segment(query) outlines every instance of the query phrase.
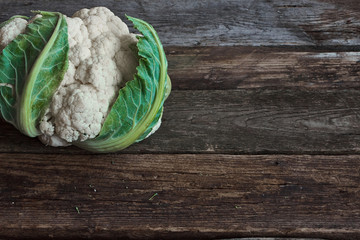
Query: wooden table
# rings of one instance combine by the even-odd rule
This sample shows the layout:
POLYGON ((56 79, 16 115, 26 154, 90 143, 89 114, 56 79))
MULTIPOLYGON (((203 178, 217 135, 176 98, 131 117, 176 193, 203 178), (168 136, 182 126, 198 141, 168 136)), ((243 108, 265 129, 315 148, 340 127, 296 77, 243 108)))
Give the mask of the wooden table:
POLYGON ((360 3, 356 0, 264 0, 252 1, 246 0, 182 1, 174 0, 100 1, 0 0, 0 21, 16 14, 29 14, 29 10, 44 10, 61 11, 70 15, 77 9, 102 5, 109 7, 119 16, 128 15, 141 18, 153 24, 164 44, 169 63, 169 74, 173 81, 173 91, 165 106, 164 121, 160 130, 150 138, 117 154, 97 155, 75 148, 57 148, 45 147, 37 140, 23 136, 9 124, 2 123, 0 141, 0 238, 115 238, 164 239, 254 237, 305 237, 335 239, 360 239, 360 3))

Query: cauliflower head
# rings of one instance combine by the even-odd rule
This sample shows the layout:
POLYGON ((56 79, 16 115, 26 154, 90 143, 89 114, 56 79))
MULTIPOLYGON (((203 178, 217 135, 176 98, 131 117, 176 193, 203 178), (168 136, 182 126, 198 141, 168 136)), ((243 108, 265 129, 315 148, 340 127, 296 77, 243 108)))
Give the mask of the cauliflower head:
MULTIPOLYGON (((53 87, 52 94, 45 95, 45 90, 39 90, 48 100, 48 104, 43 104, 42 110, 37 112, 36 134, 44 144, 54 146, 67 146, 73 143, 92 151, 92 144, 98 145, 103 143, 109 148, 117 143, 104 143, 103 139, 114 138, 120 136, 126 136, 134 142, 140 141, 155 132, 161 125, 162 105, 170 91, 170 80, 166 72, 167 62, 160 42, 150 38, 157 36, 152 27, 141 20, 128 18, 132 21, 138 23, 138 29, 145 29, 150 37, 143 38, 143 45, 138 46, 138 40, 143 36, 130 33, 126 24, 106 7, 96 7, 91 9, 83 9, 76 12, 71 18, 59 13, 57 25, 55 27, 54 13, 40 12, 29 22, 22 17, 15 17, 0 28, 0 49, 5 56, 17 44, 22 51, 27 51, 20 48, 22 38, 29 42, 36 42, 40 38, 47 42, 52 42, 54 51, 49 51, 47 57, 41 62, 33 60, 34 64, 45 64, 53 58, 62 57, 50 65, 52 70, 59 71, 60 80, 56 88, 53 87), (49 22, 58 31, 58 36, 49 34, 48 39, 40 30, 38 38, 28 41, 27 31, 45 26, 49 22), (149 121, 141 131, 136 129, 136 124, 146 120, 149 121), (136 71, 142 58, 147 58, 143 63, 144 73, 136 71), (116 132, 117 124, 124 129, 125 133, 116 132), (128 132, 136 133, 137 139, 127 136, 128 132), (152 53, 147 53, 149 46, 156 50, 152 53), (155 68, 154 73, 149 72, 148 68, 155 68), (63 31, 67 30, 67 35, 61 35, 63 31), (162 95, 160 97, 156 95, 159 91, 162 95), (118 109, 118 104, 125 108, 118 109), (124 115, 120 111, 127 111, 124 115), (57 62, 63 63, 60 67, 57 62), (156 104, 156 110, 152 108, 156 104), (122 115, 127 116, 125 120, 122 115), (117 118, 118 123, 113 120, 117 118), (61 43, 61 36, 64 38, 61 43)), ((4 73, 7 79, 0 81, 1 90, 8 94, 20 85, 12 84, 11 78, 4 73)), ((3 117, 16 126, 21 124, 16 122, 11 114, 6 115, 8 107, 0 105, 3 117)), ((37 84, 36 79, 24 79, 25 85, 37 84)), ((50 76, 43 84, 48 88, 53 81, 50 76)), ((47 68, 34 68, 40 73, 45 72, 47 68)), ((29 46, 29 51, 38 50, 36 46, 29 46)), ((30 102, 42 101, 39 97, 30 102)), ((18 122, 25 121, 21 116, 18 122)), ((18 99, 23 99, 22 94, 18 99)), ((0 57, 0 69, 2 65, 0 57)))
POLYGON ((134 74, 135 74, 138 61, 136 53, 130 50, 130 46, 136 44, 137 40, 134 34, 130 34, 127 26, 120 18, 116 16, 108 9, 104 7, 98 7, 90 9, 83 9, 77 12, 71 17, 66 17, 68 28, 69 52, 69 66, 60 86, 54 95, 51 103, 40 123, 40 130, 42 134, 39 138, 46 144, 54 146, 65 146, 74 141, 84 141, 95 137, 99 134, 102 125, 108 113, 110 105, 114 102, 120 87, 126 82, 132 80, 134 74))

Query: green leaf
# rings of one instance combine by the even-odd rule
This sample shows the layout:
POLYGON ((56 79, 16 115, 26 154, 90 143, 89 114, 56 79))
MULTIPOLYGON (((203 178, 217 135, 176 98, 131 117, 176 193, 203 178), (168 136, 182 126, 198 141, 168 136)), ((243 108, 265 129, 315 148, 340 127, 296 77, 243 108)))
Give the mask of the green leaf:
POLYGON ((121 150, 136 142, 144 139, 158 122, 162 115, 164 101, 170 93, 171 89, 171 84, 170 79, 167 74, 167 60, 161 43, 153 27, 144 21, 133 17, 128 17, 129 20, 133 22, 135 28, 143 35, 138 38, 139 40, 137 44, 139 60, 139 65, 137 68, 137 73, 132 81, 128 82, 124 88, 120 89, 118 97, 111 109, 104 123, 100 133, 95 139, 91 139, 84 142, 74 143, 79 147, 96 152, 113 152, 121 150))
POLYGON ((27 18, 29 17, 18 15, 14 15, 16 16, 13 16, 8 20, 2 23, 0 23, 0 29, 11 22, 12 21, 17 18, 29 19, 27 18))
POLYGON ((65 18, 61 13, 43 12, 35 12, 42 15, 42 17, 27 25, 25 33, 21 34, 6 47, 0 56, 0 108, 2 116, 5 120, 11 123, 23 133, 31 137, 39 136, 38 124, 46 109, 50 104, 52 97, 63 78, 68 66, 68 45, 67 24, 65 18))

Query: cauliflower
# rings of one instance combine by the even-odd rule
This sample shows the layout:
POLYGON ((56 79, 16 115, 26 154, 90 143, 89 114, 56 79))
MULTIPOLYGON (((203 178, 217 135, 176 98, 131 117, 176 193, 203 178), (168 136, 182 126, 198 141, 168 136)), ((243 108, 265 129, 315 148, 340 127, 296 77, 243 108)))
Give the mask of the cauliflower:
POLYGON ((104 7, 97 7, 90 9, 83 9, 75 13, 72 18, 66 16, 66 21, 68 26, 69 52, 69 67, 59 88, 54 95, 51 103, 40 123, 40 130, 42 134, 39 138, 46 144, 54 146, 65 146, 74 141, 83 141, 97 136, 108 113, 109 107, 115 100, 116 94, 121 86, 125 82, 130 81, 135 73, 138 62, 136 54, 129 49, 131 44, 136 44, 137 40, 134 34, 130 34, 127 25, 124 23, 108 9, 104 7))
MULTIPOLYGON (((76 12, 71 18, 59 13, 40 12, 28 22, 22 17, 15 16, 4 25, 0 25, 0 50, 4 50, 4 58, 0 58, 0 70, 7 60, 5 51, 14 56, 19 57, 12 51, 32 52, 12 61, 18 62, 19 68, 23 67, 21 57, 28 63, 32 62, 39 75, 44 74, 49 77, 24 79, 26 83, 25 87, 31 84, 40 86, 38 92, 31 92, 29 99, 25 101, 23 94, 12 100, 0 98, 0 108, 3 118, 11 123, 24 133, 30 136, 37 136, 44 144, 54 146, 67 146, 73 143, 86 149, 100 151, 113 151, 121 148, 115 146, 123 141, 119 137, 128 135, 132 142, 140 141, 155 132, 161 125, 162 105, 170 91, 170 80, 166 73, 166 59, 162 48, 152 27, 146 23, 134 18, 128 18, 148 31, 139 49, 137 49, 138 40, 136 35, 129 32, 127 25, 118 17, 108 9, 104 7, 97 7, 90 9, 83 9, 76 12), (20 115, 24 113, 28 117, 20 117, 13 113, 7 103, 15 100, 24 102, 27 108, 37 107, 30 111, 19 111, 20 115), (47 58, 30 58, 35 53, 42 54, 39 48, 48 43, 52 44, 53 51, 47 50, 47 58), (140 72, 136 75, 139 64, 139 55, 146 59, 140 72), (149 122, 137 130, 136 125, 142 123, 142 118, 149 122), (28 45, 26 50, 19 46, 21 41, 28 45), (49 69, 55 72, 55 76, 50 75, 45 71, 49 69), (141 51, 152 51, 158 48, 154 53, 141 53, 141 51), (130 136, 131 131, 136 133, 136 139, 130 136), (159 67, 154 73, 148 72, 155 67, 159 67), (59 59, 53 63, 52 56, 59 59), (101 135, 102 129, 108 130, 101 135), (33 103, 38 101, 41 107, 33 103), (161 94, 157 99, 157 91, 161 94), (125 83, 132 82, 128 87, 125 83), (150 108, 155 104, 156 109, 150 108), (104 150, 110 146, 111 150, 104 150), (67 29, 66 35, 62 32, 67 29), (120 104, 124 109, 119 109, 120 104), (35 116, 35 120, 29 119, 35 116), (160 91, 156 89, 161 87, 160 91)), ((6 92, 8 87, 13 91, 16 86, 9 74, 3 73, 3 80, 0 75, 0 90, 6 92)), ((28 75, 16 73, 15 78, 19 76, 28 75)), ((27 67, 21 71, 28 71, 27 67)))
MULTIPOLYGON (((42 134, 38 137, 44 144, 54 146, 66 146, 75 141, 83 141, 97 136, 108 113, 109 107, 115 100, 116 93, 124 82, 130 81, 135 73, 138 62, 136 53, 132 52, 129 47, 137 42, 135 34, 130 34, 127 25, 118 17, 105 7, 97 7, 90 9, 83 9, 77 12, 71 17, 65 17, 68 26, 69 58, 69 66, 60 86, 53 96, 51 103, 40 123, 40 130, 42 134)), ((27 21, 21 18, 16 18, 0 30, 0 46, 4 48, 21 33, 25 31, 27 21)), ((37 14, 34 18, 42 17, 37 14)))
POLYGON ((0 28, 0 51, 4 48, 20 34, 25 32, 26 27, 28 22, 24 19, 20 18, 15 18, 9 23, 4 26, 5 27, 0 28))

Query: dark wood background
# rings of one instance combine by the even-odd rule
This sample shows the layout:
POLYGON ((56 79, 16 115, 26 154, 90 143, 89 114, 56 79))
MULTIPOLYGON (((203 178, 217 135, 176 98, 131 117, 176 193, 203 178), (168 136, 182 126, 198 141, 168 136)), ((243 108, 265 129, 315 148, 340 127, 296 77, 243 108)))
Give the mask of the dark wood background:
POLYGON ((146 20, 155 27, 164 45, 169 63, 169 71, 173 84, 173 92, 165 104, 164 121, 159 131, 150 138, 117 154, 97 155, 75 148, 57 148, 45 147, 37 140, 23 136, 7 123, 1 122, 0 147, 0 238, 6 239, 39 238, 113 238, 164 239, 250 237, 305 237, 335 239, 360 239, 360 12, 360 2, 356 0, 265 0, 253 1, 245 0, 181 1, 177 0, 93 1, 0 0, 0 22, 16 14, 29 15, 30 10, 60 11, 69 15, 82 7, 106 6, 120 16, 126 14, 146 20))

